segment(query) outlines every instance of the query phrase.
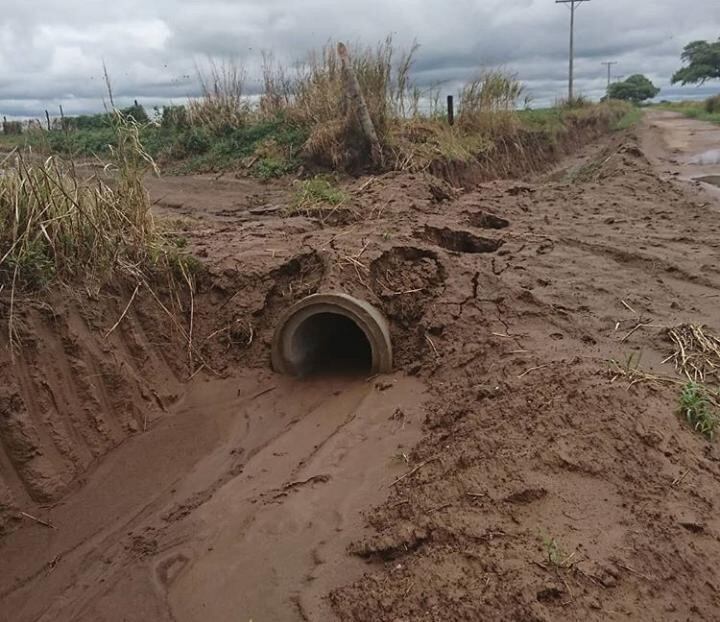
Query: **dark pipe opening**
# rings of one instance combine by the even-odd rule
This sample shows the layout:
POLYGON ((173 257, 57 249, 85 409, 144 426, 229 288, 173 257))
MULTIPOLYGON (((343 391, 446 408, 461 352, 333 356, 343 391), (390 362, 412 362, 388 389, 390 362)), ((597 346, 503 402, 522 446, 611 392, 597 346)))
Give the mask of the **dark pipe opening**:
POLYGON ((364 332, 352 319, 340 314, 324 312, 310 316, 298 326, 292 338, 292 357, 297 375, 303 377, 311 375, 334 373, 347 373, 368 374, 372 369, 372 348, 364 332))

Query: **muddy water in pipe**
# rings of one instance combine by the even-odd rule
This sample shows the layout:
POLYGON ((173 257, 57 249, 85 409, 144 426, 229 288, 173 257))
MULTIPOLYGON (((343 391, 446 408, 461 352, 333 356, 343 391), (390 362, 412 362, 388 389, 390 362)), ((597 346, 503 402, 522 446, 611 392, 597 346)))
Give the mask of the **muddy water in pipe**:
POLYGON ((306 297, 291 307, 281 318, 276 329, 272 346, 272 362, 274 370, 280 373, 301 377, 332 371, 351 371, 370 374, 391 372, 392 366, 392 349, 387 322, 380 311, 365 301, 342 293, 323 293, 306 297))

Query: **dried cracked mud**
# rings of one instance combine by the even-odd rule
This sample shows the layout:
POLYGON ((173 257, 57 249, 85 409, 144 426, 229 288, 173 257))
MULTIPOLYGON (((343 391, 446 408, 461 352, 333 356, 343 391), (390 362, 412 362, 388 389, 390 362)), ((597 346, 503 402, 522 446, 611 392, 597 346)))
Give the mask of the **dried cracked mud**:
POLYGON ((720 166, 692 163, 706 149, 708 126, 667 113, 648 113, 640 128, 592 143, 554 170, 519 179, 472 184, 437 197, 437 180, 425 174, 396 174, 345 181, 348 203, 319 215, 283 217, 293 192, 291 182, 265 185, 240 177, 170 177, 149 182, 159 213, 171 217, 208 269, 198 280, 192 308, 193 367, 188 371, 188 329, 173 324, 147 292, 140 292, 117 327, 132 292, 120 289, 106 299, 28 304, 21 319, 22 350, 0 359, 0 619, 7 622, 80 620, 171 621, 663 620, 717 620, 720 578, 720 451, 678 418, 676 389, 618 378, 608 361, 640 356, 642 369, 672 375, 666 329, 689 321, 720 330, 720 201, 712 186, 694 178, 720 174, 720 166), (301 380, 277 376, 269 370, 269 347, 276 321, 287 307, 308 294, 337 289, 373 302, 390 320, 397 372, 374 378, 339 371, 301 380))

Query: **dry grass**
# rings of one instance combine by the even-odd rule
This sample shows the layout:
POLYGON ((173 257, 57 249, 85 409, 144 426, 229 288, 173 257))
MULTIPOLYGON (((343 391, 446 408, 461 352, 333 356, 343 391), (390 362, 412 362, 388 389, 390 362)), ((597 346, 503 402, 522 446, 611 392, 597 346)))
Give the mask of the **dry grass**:
POLYGON ((156 225, 150 213, 151 204, 143 183, 143 176, 156 166, 139 141, 140 127, 130 118, 116 112, 113 117, 117 146, 113 149, 111 161, 98 173, 82 174, 72 161, 66 162, 54 157, 39 161, 30 153, 12 152, 0 165, 3 171, 0 177, 0 314, 7 323, 7 338, 11 359, 22 342, 22 323, 17 312, 41 290, 62 286, 70 293, 76 291, 95 297, 107 285, 136 287, 123 314, 111 331, 117 326, 127 312, 141 286, 148 291, 182 336, 187 340, 191 372, 193 360, 192 325, 195 260, 185 254, 156 225), (190 331, 183 329, 178 313, 183 307, 179 291, 187 284, 190 295, 190 331), (154 289, 157 285, 169 294, 164 304, 154 289))
POLYGON ((65 162, 55 157, 39 161, 30 154, 17 151, 10 154, 1 165, 4 171, 0 178, 0 291, 10 290, 12 300, 16 291, 34 291, 45 287, 56 280, 67 283, 82 282, 86 289, 97 289, 121 273, 137 280, 146 276, 146 272, 169 260, 172 247, 158 231, 150 213, 150 203, 142 178, 155 164, 140 144, 138 124, 118 115, 116 124, 117 142, 112 159, 102 174, 90 173, 84 177, 73 162, 65 162), (106 181, 110 173, 113 182, 106 181))
POLYGON ((643 383, 659 386, 668 386, 680 388, 678 413, 692 429, 704 436, 709 440, 713 440, 720 420, 720 393, 717 388, 720 378, 720 338, 702 325, 684 324, 667 330, 667 337, 675 347, 673 353, 665 359, 662 363, 673 363, 676 371, 687 380, 647 372, 641 369, 639 357, 632 354, 623 362, 611 361, 613 376, 611 382, 623 377, 628 382, 628 389, 636 384, 643 383))
MULTIPOLYGON (((421 170, 435 160, 470 162, 477 158, 502 161, 502 173, 509 174, 516 161, 525 157, 529 139, 521 133, 528 129, 518 115, 518 107, 529 103, 525 88, 515 75, 501 68, 484 70, 462 88, 459 94, 456 125, 448 126, 441 89, 431 87, 423 91, 413 81, 412 75, 418 44, 401 51, 389 37, 374 46, 350 45, 349 54, 352 68, 358 79, 382 152, 375 160, 392 169, 421 170)), ((193 125, 202 126, 220 135, 227 129, 244 128, 254 123, 271 122, 300 128, 306 138, 300 150, 292 157, 307 159, 318 165, 336 170, 356 170, 366 166, 370 159, 369 141, 361 129, 357 112, 347 93, 347 77, 337 52, 337 42, 331 41, 320 49, 310 52, 302 61, 290 66, 277 62, 271 53, 262 54, 262 92, 257 105, 250 105, 245 88, 245 71, 234 63, 212 64, 206 72, 198 71, 204 96, 190 102, 188 115, 193 125)), ((595 107, 580 99, 562 110, 563 119, 556 124, 583 128, 592 122, 595 107)), ((604 106, 598 120, 609 126, 609 108, 604 106)), ((555 136, 547 136, 547 142, 552 142, 555 136)), ((531 131, 537 136, 539 132, 534 126, 531 131)))
POLYGON ((486 70, 463 86, 460 93, 458 123, 465 131, 475 131, 482 130, 491 133, 514 131, 518 124, 514 113, 520 100, 525 94, 525 88, 515 75, 500 69, 486 70))
POLYGON ((674 352, 664 362, 673 362, 676 370, 687 378, 690 382, 704 383, 710 380, 720 383, 720 338, 704 326, 692 324, 684 324, 668 330, 668 336, 675 347, 674 352))
POLYGON ((242 127, 247 123, 250 112, 250 107, 245 92, 246 72, 244 68, 236 62, 231 60, 227 60, 220 63, 211 61, 207 69, 198 68, 197 72, 202 92, 202 97, 195 99, 191 99, 188 103, 188 112, 189 120, 192 125, 205 127, 217 133, 228 128, 242 127))
MULTIPOLYGON (((294 78, 290 79, 287 69, 274 63, 271 58, 265 57, 264 80, 265 90, 261 99, 260 112, 267 114, 282 114, 290 121, 311 129, 303 150, 306 156, 317 162, 337 168, 344 168, 365 159, 367 146, 346 96, 345 77, 334 42, 330 42, 321 49, 310 53, 305 60, 297 65, 294 78)), ((395 119, 419 115, 420 91, 413 85, 410 75, 417 44, 406 51, 396 51, 391 36, 374 47, 356 46, 350 50, 351 64, 360 84, 372 120, 381 142, 386 145, 389 131, 395 119)))

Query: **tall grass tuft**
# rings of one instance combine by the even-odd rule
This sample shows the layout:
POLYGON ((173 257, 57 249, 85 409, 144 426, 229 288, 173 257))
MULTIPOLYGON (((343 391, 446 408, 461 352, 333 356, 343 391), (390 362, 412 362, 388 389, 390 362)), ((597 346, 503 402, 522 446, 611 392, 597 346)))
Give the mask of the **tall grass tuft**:
POLYGON ((492 130, 501 129, 505 130, 513 124, 514 118, 513 114, 521 97, 525 96, 525 88, 515 75, 500 69, 482 71, 480 75, 466 83, 460 92, 458 122, 462 128, 477 130, 481 129, 492 130))
MULTIPOLYGON (((319 50, 311 52, 304 61, 298 64, 293 79, 288 78, 288 72, 280 66, 265 62, 264 80, 265 88, 261 101, 261 111, 273 114, 281 113, 290 121, 311 130, 304 147, 305 156, 337 168, 342 168, 363 159, 366 149, 365 139, 360 131, 346 94, 345 76, 333 41, 319 50)), ((390 36, 375 47, 354 47, 350 52, 352 66, 360 84, 373 124, 382 144, 385 140, 394 120, 418 113, 420 93, 409 77, 417 45, 413 45, 408 51, 398 53, 390 36)))
POLYGON ((150 202, 142 182, 143 176, 155 166, 139 141, 139 125, 115 112, 118 141, 107 169, 112 169, 114 182, 105 181, 107 175, 94 173, 83 176, 74 164, 53 156, 41 162, 28 153, 13 152, 2 162, 0 178, 0 290, 10 288, 12 295, 18 290, 37 290, 57 281, 69 283, 80 280, 86 288, 99 287, 122 272, 138 278, 167 258, 165 241, 155 228, 150 211, 150 202))
POLYGON ((203 96, 188 101, 188 114, 189 120, 192 125, 204 127, 218 133, 228 129, 242 127, 246 124, 250 111, 250 107, 245 92, 246 72, 244 68, 236 62, 231 60, 226 60, 219 63, 211 61, 207 69, 197 68, 198 78, 203 96))

